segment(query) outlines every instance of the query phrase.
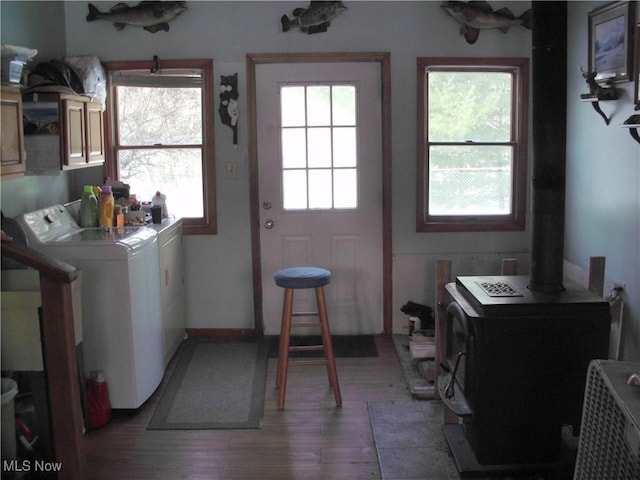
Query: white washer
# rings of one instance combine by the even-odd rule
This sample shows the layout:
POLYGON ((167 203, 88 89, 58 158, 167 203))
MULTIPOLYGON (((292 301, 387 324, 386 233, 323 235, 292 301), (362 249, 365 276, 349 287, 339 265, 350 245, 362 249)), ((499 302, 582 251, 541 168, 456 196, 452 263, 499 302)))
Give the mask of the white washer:
POLYGON ((56 205, 16 217, 24 230, 30 247, 74 266, 83 272, 82 283, 83 349, 86 375, 95 370, 103 371, 108 383, 112 408, 137 409, 157 388, 164 373, 157 233, 153 229, 145 227, 103 228, 80 228, 64 206, 56 205))

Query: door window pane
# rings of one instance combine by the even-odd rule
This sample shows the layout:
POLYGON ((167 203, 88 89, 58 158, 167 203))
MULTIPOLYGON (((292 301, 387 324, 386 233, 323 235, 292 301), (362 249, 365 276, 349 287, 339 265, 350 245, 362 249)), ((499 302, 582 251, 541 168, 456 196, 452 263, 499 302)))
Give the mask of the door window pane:
POLYGON ((352 126, 356 124, 356 111, 355 107, 356 103, 356 90, 354 86, 350 85, 337 85, 332 87, 333 101, 333 107, 332 111, 333 115, 333 125, 342 126, 352 126))
POLYGON ((357 180, 358 176, 356 87, 352 85, 288 85, 281 87, 281 145, 283 189, 283 205, 285 210, 354 209, 358 204, 357 180))
POLYGON ((334 207, 339 208, 352 209, 357 207, 357 175, 355 169, 336 169, 334 172, 334 207))
POLYGON ((306 114, 304 106, 305 100, 305 87, 294 87, 288 86, 281 88, 281 109, 282 125, 283 127, 294 126, 304 126, 306 114))
POLYGON ((306 130, 303 128, 289 128, 285 129, 282 129, 282 160, 283 168, 304 168, 306 165, 306 130))
POLYGON ((308 168, 330 167, 332 159, 331 156, 331 128, 313 128, 307 130, 308 138, 308 168))
POLYGON ((326 126, 331 124, 331 89, 327 86, 309 86, 307 89, 307 125, 312 126, 326 126))
POLYGON ((356 128, 354 127, 333 128, 333 159, 335 167, 355 167, 357 158, 356 143, 356 128))
POLYGON ((333 195, 332 188, 331 169, 315 169, 308 172, 309 178, 309 209, 330 209, 332 206, 332 199, 333 195))
POLYGON ((283 206, 284 210, 307 209, 307 179, 306 170, 283 170, 283 206))

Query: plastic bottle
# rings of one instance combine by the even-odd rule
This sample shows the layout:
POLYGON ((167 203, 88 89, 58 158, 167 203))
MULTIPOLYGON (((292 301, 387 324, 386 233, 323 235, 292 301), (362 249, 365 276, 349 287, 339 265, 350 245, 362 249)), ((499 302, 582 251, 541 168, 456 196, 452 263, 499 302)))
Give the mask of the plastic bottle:
POLYGON ((100 195, 99 210, 99 226, 105 228, 109 228, 114 226, 114 198, 112 193, 111 186, 105 185, 101 187, 102 190, 100 195))
POLYGON ((89 420, 89 426, 92 428, 99 428, 104 426, 109 422, 111 415, 111 407, 108 386, 103 373, 99 371, 95 371, 91 373, 91 378, 87 379, 87 408, 89 420))
POLYGON ((162 218, 168 218, 168 210, 166 204, 166 194, 163 194, 159 191, 157 191, 155 195, 152 198, 152 205, 158 205, 162 206, 162 218))
POLYGON ((80 204, 80 226, 85 228, 90 227, 98 227, 98 201, 93 192, 93 187, 89 185, 90 186, 84 186, 84 189, 80 204))

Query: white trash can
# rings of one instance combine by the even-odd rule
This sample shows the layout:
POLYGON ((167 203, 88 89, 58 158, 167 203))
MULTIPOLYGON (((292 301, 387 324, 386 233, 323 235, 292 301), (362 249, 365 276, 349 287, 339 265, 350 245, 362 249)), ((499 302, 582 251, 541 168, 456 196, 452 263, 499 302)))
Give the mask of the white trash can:
POLYGON ((1 455, 2 461, 16 459, 15 412, 14 399, 19 390, 17 384, 14 380, 7 378, 1 378, 1 455))

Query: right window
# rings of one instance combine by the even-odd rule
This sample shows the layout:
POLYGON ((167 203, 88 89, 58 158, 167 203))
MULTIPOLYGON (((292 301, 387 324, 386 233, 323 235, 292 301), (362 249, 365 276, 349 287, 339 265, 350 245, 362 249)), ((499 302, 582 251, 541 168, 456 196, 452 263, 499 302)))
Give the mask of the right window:
POLYGON ((529 60, 525 58, 418 58, 418 187, 417 231, 496 231, 524 229, 526 202, 526 174, 529 60))

